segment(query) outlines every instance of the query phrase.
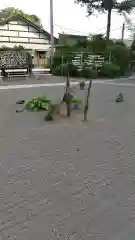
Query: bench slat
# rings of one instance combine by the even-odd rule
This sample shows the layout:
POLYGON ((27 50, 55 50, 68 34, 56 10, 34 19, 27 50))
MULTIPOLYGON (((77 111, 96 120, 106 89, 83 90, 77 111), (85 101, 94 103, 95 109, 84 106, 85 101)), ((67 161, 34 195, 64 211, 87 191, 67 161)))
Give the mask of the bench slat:
POLYGON ((5 72, 10 73, 14 73, 23 72, 27 72, 27 69, 6 69, 5 72))

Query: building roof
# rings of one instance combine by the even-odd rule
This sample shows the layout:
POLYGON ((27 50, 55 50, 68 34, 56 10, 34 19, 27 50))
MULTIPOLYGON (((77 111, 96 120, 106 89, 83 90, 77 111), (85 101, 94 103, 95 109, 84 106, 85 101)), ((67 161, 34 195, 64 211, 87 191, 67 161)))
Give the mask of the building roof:
MULTIPOLYGON (((50 33, 49 33, 40 26, 27 19, 21 15, 20 14, 16 14, 18 15, 15 15, 7 19, 0 22, 0 25, 4 25, 12 21, 19 20, 20 20, 26 23, 37 30, 38 31, 42 33, 43 33, 49 37, 49 40, 51 36, 50 33)), ((55 37, 54 39, 56 39, 55 37)))
POLYGON ((63 36, 66 37, 77 38, 81 38, 84 39, 89 37, 85 35, 79 35, 69 34, 63 33, 59 33, 59 37, 63 36))

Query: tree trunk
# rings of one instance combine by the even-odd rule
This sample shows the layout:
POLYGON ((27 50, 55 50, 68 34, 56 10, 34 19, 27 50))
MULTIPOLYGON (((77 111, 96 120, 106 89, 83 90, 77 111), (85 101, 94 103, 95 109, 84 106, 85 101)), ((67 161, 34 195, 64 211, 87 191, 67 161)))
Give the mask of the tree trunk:
POLYGON ((66 101, 67 109, 67 117, 70 117, 71 115, 71 105, 70 94, 69 90, 70 86, 70 82, 69 71, 69 67, 67 63, 67 74, 66 85, 66 89, 67 103, 66 101))
POLYGON ((92 85, 92 80, 90 80, 89 83, 87 91, 87 93, 85 101, 84 114, 84 121, 87 121, 87 115, 89 107, 89 102, 90 92, 92 85))
POLYGON ((107 28, 106 37, 108 41, 110 37, 111 23, 111 18, 112 8, 111 8, 109 9, 108 10, 107 23, 107 28))

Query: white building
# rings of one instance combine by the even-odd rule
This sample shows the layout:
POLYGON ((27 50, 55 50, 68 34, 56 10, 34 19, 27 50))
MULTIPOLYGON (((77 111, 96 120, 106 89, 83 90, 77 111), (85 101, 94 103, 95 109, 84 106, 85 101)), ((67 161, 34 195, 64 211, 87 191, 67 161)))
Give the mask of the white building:
POLYGON ((12 18, 8 19, 5 21, 0 22, 0 48, 6 47, 11 48, 21 45, 22 46, 33 54, 33 63, 38 66, 44 65, 46 63, 48 55, 49 55, 50 47, 50 34, 42 28, 36 25, 32 22, 28 20, 20 15, 16 15, 18 16, 13 16, 12 18))

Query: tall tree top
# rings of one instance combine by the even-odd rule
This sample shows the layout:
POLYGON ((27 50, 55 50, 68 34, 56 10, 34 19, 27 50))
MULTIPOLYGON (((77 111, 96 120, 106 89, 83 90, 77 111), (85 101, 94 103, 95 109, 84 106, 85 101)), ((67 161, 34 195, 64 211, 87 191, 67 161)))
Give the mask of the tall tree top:
POLYGON ((28 20, 31 21, 36 24, 40 26, 41 26, 41 21, 38 16, 37 16, 33 14, 28 14, 21 10, 17 8, 11 7, 7 7, 7 8, 0 10, 0 21, 6 20, 7 19, 18 14, 24 17, 28 20))
POLYGON ((126 11, 126 12, 130 12, 135 6, 135 0, 124 0, 120 2, 119 0, 76 0, 76 2, 82 4, 82 5, 86 5, 87 9, 89 15, 93 14, 94 10, 99 11, 109 10, 111 7, 111 9, 115 9, 119 12, 126 11))

